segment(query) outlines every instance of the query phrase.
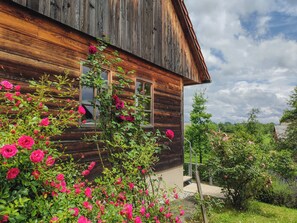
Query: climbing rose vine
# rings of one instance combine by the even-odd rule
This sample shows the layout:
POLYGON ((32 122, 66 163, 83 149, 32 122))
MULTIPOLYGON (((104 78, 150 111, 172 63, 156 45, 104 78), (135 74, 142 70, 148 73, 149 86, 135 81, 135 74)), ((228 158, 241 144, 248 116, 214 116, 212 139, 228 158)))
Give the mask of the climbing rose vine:
MULTIPOLYGON (((82 76, 81 84, 99 89, 94 100, 100 101, 100 107, 93 101, 94 108, 97 108, 100 114, 100 120, 96 123, 102 132, 84 140, 91 141, 98 146, 98 161, 78 165, 70 156, 63 153, 63 145, 50 139, 62 134, 68 127, 77 126, 85 120, 86 108, 74 100, 77 94, 72 87, 74 80, 69 79, 66 75, 58 76, 45 76, 38 82, 32 82, 26 87, 15 85, 6 79, 0 82, 1 105, 6 107, 7 111, 0 114, 1 134, 0 149, 0 183, 1 187, 0 212, 0 222, 25 222, 29 220, 33 222, 49 222, 53 223, 70 222, 86 223, 91 222, 103 223, 110 222, 132 222, 136 223, 147 222, 181 222, 180 218, 185 212, 181 209, 174 211, 171 205, 171 201, 179 197, 175 190, 170 192, 156 187, 159 183, 152 180, 153 166, 158 159, 156 152, 160 151, 162 138, 174 139, 174 133, 171 129, 163 133, 159 132, 148 132, 142 129, 144 113, 142 108, 125 101, 122 89, 128 86, 129 79, 119 65, 105 59, 103 52, 105 47, 101 45, 97 46, 91 45, 89 49, 89 56, 87 62, 91 72, 82 76), (119 84, 107 87, 99 74, 102 66, 116 67, 119 84), (98 165, 104 169, 101 175, 91 183, 87 178, 98 165), (106 167, 101 156, 102 152, 107 153, 111 167, 106 167), (54 112, 50 106, 54 104, 64 105, 54 112), (29 92, 21 92, 25 88, 29 92)), ((131 101, 147 100, 141 95, 135 95, 131 101)))

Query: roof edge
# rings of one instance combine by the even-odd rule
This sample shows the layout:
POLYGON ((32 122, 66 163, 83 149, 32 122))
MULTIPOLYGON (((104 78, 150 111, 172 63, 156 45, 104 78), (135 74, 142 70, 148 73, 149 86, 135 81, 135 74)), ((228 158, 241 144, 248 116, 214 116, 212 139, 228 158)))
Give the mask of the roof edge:
POLYGON ((171 0, 180 21, 185 34, 189 42, 190 47, 191 45, 191 50, 193 54, 194 59, 196 60, 199 65, 198 66, 198 72, 203 73, 200 77, 202 83, 209 83, 211 82, 211 78, 201 50, 201 48, 199 44, 191 21, 189 15, 188 11, 184 2, 184 0, 171 0))

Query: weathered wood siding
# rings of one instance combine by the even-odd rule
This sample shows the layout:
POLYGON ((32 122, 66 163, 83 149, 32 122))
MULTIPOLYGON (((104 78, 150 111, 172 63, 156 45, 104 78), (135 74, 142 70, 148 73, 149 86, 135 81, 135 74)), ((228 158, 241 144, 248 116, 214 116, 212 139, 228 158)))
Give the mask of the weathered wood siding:
MULTIPOLYGON (((60 74, 67 70, 70 76, 76 78, 80 78, 80 62, 86 58, 89 44, 95 44, 95 39, 71 28, 54 21, 48 19, 36 13, 29 13, 30 11, 17 5, 6 2, 0 1, 0 80, 6 79, 14 83, 22 86, 23 91, 27 91, 28 81, 33 78, 36 79, 45 73, 50 74, 60 74)), ((119 51, 123 60, 122 67, 127 70, 135 70, 138 77, 144 78, 152 81, 154 88, 154 119, 155 127, 163 131, 169 128, 175 131, 176 136, 170 146, 171 150, 164 151, 161 156, 161 160, 158 165, 159 170, 183 164, 181 131, 182 125, 181 115, 182 99, 182 90, 183 82, 182 77, 175 74, 146 61, 127 53, 119 51)), ((55 138, 63 141, 66 147, 66 152, 73 154, 75 158, 80 159, 84 162, 98 160, 98 152, 94 145, 85 143, 80 140, 84 135, 92 134, 92 129, 88 128, 73 128, 61 136, 55 138)), ((109 47, 107 54, 111 54, 114 49, 109 47)), ((134 91, 134 86, 132 86, 130 91, 134 91)), ((78 81, 74 87, 78 87, 78 81)), ((76 99, 80 98, 77 94, 76 99)))
POLYGON ((181 25, 174 8, 172 0, 12 0, 14 1, 69 26, 95 37, 107 37, 111 44, 176 73, 181 75, 195 83, 201 82, 198 69, 190 48, 181 25))

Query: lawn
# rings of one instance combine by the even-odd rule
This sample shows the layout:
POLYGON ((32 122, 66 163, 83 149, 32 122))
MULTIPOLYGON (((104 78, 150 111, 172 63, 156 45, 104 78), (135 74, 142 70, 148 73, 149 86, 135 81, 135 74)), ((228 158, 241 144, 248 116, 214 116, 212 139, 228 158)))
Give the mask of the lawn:
POLYGON ((246 212, 239 212, 232 210, 225 210, 214 213, 212 217, 210 218, 210 222, 217 223, 297 223, 297 209, 292 209, 281 207, 271 205, 259 202, 252 202, 248 211, 246 212))
MULTIPOLYGON (((213 211, 210 217, 208 217, 209 223, 297 223, 297 209, 291 209, 283 207, 275 206, 255 201, 253 201, 250 206, 248 211, 244 212, 231 209, 224 208, 220 210, 213 211)), ((183 222, 190 223, 199 223, 202 222, 194 219, 190 220, 193 216, 196 211, 197 206, 193 204, 194 200, 187 198, 182 201, 180 205, 182 205, 185 207, 186 215, 183 222)))

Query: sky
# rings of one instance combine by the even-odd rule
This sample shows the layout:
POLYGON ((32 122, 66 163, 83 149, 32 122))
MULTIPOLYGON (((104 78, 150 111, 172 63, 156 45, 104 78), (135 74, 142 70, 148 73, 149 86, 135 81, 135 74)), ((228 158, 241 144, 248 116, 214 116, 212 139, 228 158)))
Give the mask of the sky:
POLYGON ((297 0, 185 0, 186 5, 213 83, 185 87, 185 123, 189 122, 189 118, 192 107, 193 96, 195 92, 205 91, 207 111, 212 114, 212 122, 241 122, 247 120, 248 112, 253 108, 259 108, 258 120, 263 123, 273 122, 278 124, 284 110, 288 108, 287 102, 293 89, 297 84, 297 0))

